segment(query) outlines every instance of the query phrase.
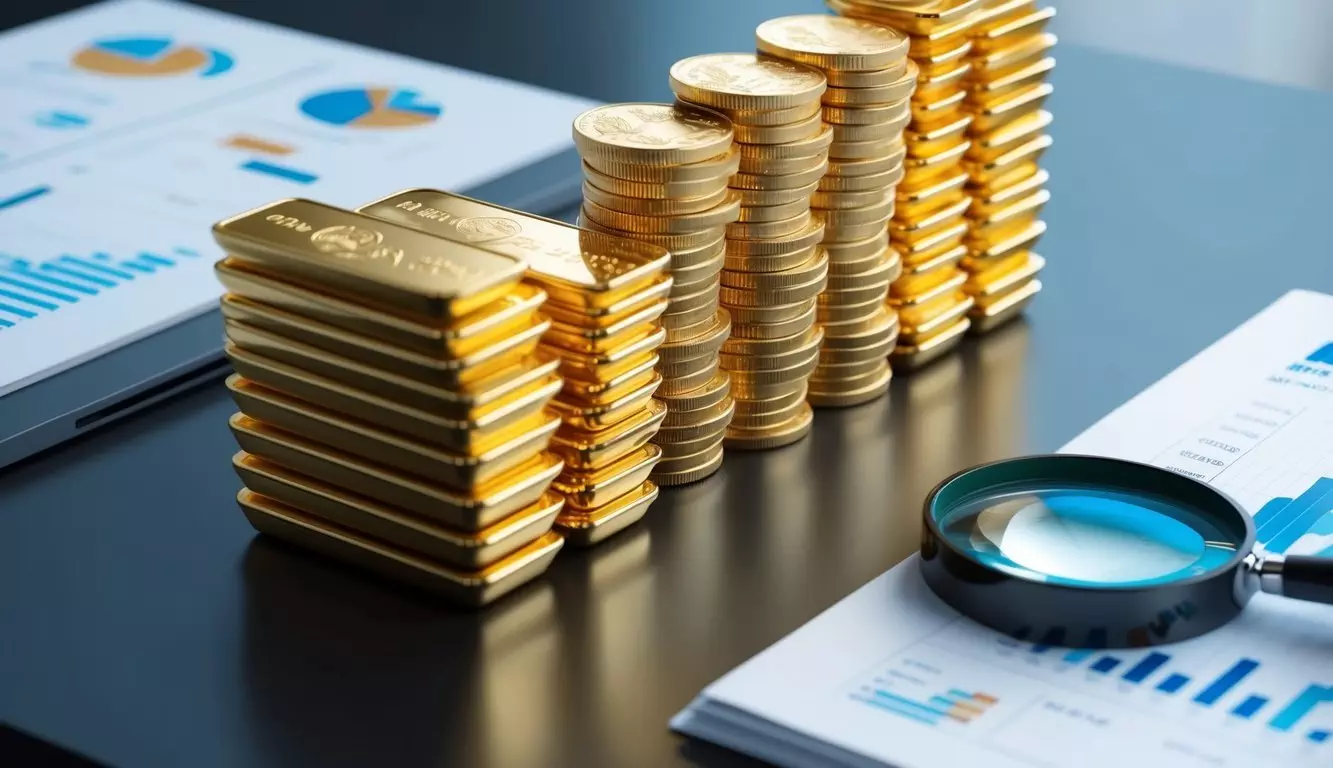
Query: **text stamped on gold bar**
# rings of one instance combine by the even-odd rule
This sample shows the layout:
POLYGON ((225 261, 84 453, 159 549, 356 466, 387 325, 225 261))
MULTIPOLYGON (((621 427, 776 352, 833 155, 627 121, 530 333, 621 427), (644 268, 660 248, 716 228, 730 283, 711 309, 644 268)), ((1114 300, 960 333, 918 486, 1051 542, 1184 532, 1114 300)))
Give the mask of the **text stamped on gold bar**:
POLYGON ((359 207, 359 211, 378 218, 422 230, 441 237, 521 259, 528 263, 530 279, 561 294, 574 290, 590 293, 613 292, 630 285, 636 285, 661 273, 669 264, 669 254, 666 250, 648 243, 582 230, 560 222, 508 209, 446 192, 414 188, 359 207))
POLYGON ((503 295, 523 276, 524 263, 514 257, 475 248, 349 211, 301 199, 279 201, 215 224, 213 230, 216 241, 234 258, 259 264, 272 270, 331 286, 352 297, 414 314, 443 319, 464 315, 503 295))

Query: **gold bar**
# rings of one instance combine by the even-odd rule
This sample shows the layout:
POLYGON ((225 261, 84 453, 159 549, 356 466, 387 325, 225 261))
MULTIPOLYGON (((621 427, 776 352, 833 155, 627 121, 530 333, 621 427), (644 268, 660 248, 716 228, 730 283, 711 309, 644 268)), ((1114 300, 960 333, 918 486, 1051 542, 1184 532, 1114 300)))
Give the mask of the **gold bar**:
POLYGON ((496 478, 473 494, 462 494, 448 487, 428 483, 385 467, 371 465, 344 455, 333 449, 275 428, 239 413, 231 417, 228 423, 242 450, 304 475, 448 526, 469 531, 480 530, 536 502, 563 468, 563 462, 551 454, 543 454, 496 478))
POLYGON ((250 523, 260 532, 311 550, 330 558, 433 592, 460 603, 472 606, 488 604, 543 573, 564 543, 559 533, 550 532, 498 562, 477 571, 463 571, 449 568, 332 525, 285 505, 243 489, 238 495, 238 502, 250 523))
POLYGON ((652 333, 658 326, 658 321, 670 303, 668 299, 661 299, 627 314, 619 316, 611 323, 597 327, 567 324, 553 320, 551 327, 545 334, 544 341, 549 344, 583 354, 592 354, 611 351, 644 335, 652 333))
POLYGON ((449 452, 381 429, 377 426, 348 418, 269 389, 233 374, 225 382, 234 400, 245 415, 285 431, 305 437, 356 457, 395 468, 427 480, 469 492, 542 453, 561 420, 553 414, 543 412, 528 417, 510 439, 478 455, 449 452))
POLYGON ((668 250, 645 242, 581 229, 559 222, 438 190, 412 189, 361 206, 358 211, 456 242, 461 242, 524 261, 528 267, 528 279, 539 284, 557 301, 577 307, 604 308, 641 289, 665 271, 671 262, 668 250))
POLYGON ((1033 278, 1043 270, 1046 263, 1044 258, 1037 254, 1029 252, 1022 252, 1009 257, 990 269, 972 274, 965 289, 975 297, 979 306, 994 300, 1033 278))
POLYGON ((972 126, 973 132, 985 132, 993 130, 1033 111, 1040 109, 1046 100, 1054 92, 1054 86, 1049 83, 1039 83, 1012 93, 1007 93, 995 101, 978 104, 972 103, 967 108, 974 118, 972 126))
POLYGON ((408 515, 399 510, 296 473, 256 456, 239 451, 233 459, 234 467, 249 490, 332 524, 456 568, 474 570, 491 565, 549 532, 565 501, 559 494, 547 492, 533 504, 490 526, 474 532, 457 530, 408 515))
POLYGON ((1042 289, 1041 280, 1031 279, 1012 290, 985 303, 979 301, 969 316, 973 327, 977 333, 984 333, 1003 324, 1021 313, 1026 306, 1042 289))
MULTIPOLYGON (((546 300, 545 292, 534 286, 520 284, 504 297, 448 325, 428 325, 369 309, 355 302, 268 275, 234 259, 226 259, 215 264, 215 274, 231 293, 224 299, 223 310, 231 309, 235 318, 285 334, 301 334, 297 320, 330 326, 376 341, 369 347, 378 348, 384 342, 433 359, 463 357, 504 337, 514 330, 534 325, 537 311, 546 300), (258 315, 260 307, 265 311, 263 321, 258 315)), ((362 361, 382 367, 397 366, 397 350, 391 349, 376 358, 366 357, 362 361)), ((363 348, 355 345, 347 355, 354 356, 363 348)), ((301 339, 319 345, 311 337, 301 339)))
POLYGON ((970 218, 979 218, 988 216, 1006 207, 1021 198, 1036 190, 1042 189, 1049 180, 1050 176, 1046 170, 1038 168, 1035 164, 1025 164, 1005 175, 1013 181, 1007 187, 997 188, 995 192, 985 195, 979 189, 975 191, 969 213, 970 218))
POLYGON ((559 398, 576 400, 596 404, 605 404, 613 402, 656 379, 654 370, 660 361, 660 356, 651 353, 638 358, 637 364, 609 378, 599 381, 590 381, 573 378, 566 378, 559 398))
POLYGON ((397 358, 405 367, 417 362, 419 377, 400 376, 372 364, 358 362, 357 357, 394 356, 369 339, 359 339, 340 331, 306 324, 302 338, 327 331, 320 344, 303 343, 280 331, 265 330, 238 320, 224 319, 224 328, 229 339, 237 345, 343 383, 426 410, 439 410, 442 406, 455 407, 460 400, 477 401, 471 393, 492 391, 496 397, 505 394, 517 385, 507 386, 515 378, 537 367, 533 362, 541 337, 550 325, 549 321, 516 332, 503 341, 462 359, 444 360, 402 355, 397 358), (340 354, 358 349, 374 350, 354 356, 340 354))
POLYGON ((617 424, 601 431, 590 431, 562 425, 551 440, 550 450, 563 458, 569 468, 586 470, 605 466, 643 446, 656 434, 667 413, 667 404, 652 398, 643 409, 617 424))
POLYGON ((545 313, 554 320, 568 325, 581 325, 601 328, 615 325, 668 297, 674 286, 673 278, 669 275, 663 275, 632 293, 605 307, 597 308, 570 306, 560 302, 553 301, 545 305, 545 313))
POLYGON ((639 488, 598 509, 586 512, 566 507, 557 519, 556 527, 573 546, 591 546, 604 540, 642 519, 648 508, 659 495, 659 488, 650 481, 645 481, 639 488))
POLYGON ((904 269, 904 273, 890 287, 893 297, 912 296, 932 289, 956 276, 958 263, 969 253, 965 245, 960 244, 929 259, 904 269))
POLYGON ((654 374, 646 383, 617 399, 601 403, 588 403, 570 399, 558 398, 549 403, 549 408, 560 416, 564 423, 572 427, 593 431, 604 429, 613 426, 645 406, 655 393, 662 382, 662 376, 654 374))
POLYGON ((967 318, 962 318, 952 326, 927 339, 913 342, 901 341, 888 358, 894 370, 908 371, 916 370, 944 356, 956 346, 970 327, 971 323, 967 318))
POLYGON ((972 227, 968 237, 969 245, 974 248, 983 248, 988 244, 998 239, 1006 238, 1016 230, 1025 230, 1028 224, 1034 221, 1050 198, 1050 191, 1043 189, 1039 189, 1023 198, 1014 201, 983 216, 973 216, 972 227))
POLYGON ((605 505, 637 488, 647 479, 663 455, 659 446, 649 443, 608 465, 592 471, 567 470, 553 481, 552 488, 563 496, 570 510, 592 510, 605 505))
POLYGON ((512 439, 520 428, 527 426, 526 418, 539 413, 561 388, 560 379, 554 377, 470 412, 461 418, 455 418, 410 407, 321 377, 228 342, 225 351, 237 372, 246 378, 268 388, 325 408, 459 453, 482 454, 512 439))
POLYGON ((923 308, 911 317, 900 317, 899 343, 913 344, 932 337, 943 330, 950 327, 974 307, 975 301, 970 295, 956 293, 923 308))
POLYGON ((667 338, 666 329, 658 327, 612 350, 597 353, 583 354, 545 345, 541 348, 561 358, 559 373, 567 379, 578 379, 584 381, 597 381, 611 379, 639 365, 645 357, 651 355, 667 338))
POLYGON ((1017 252, 1030 249, 1044 233, 1047 227, 1044 221, 1037 220, 1028 224, 1026 228, 1006 237, 1002 240, 985 244, 984 248, 970 247, 970 254, 963 262, 963 267, 971 272, 979 271, 1017 252))
POLYGON ((308 200, 290 199, 273 203, 214 224, 214 239, 234 258, 342 290, 365 301, 413 315, 439 320, 458 318, 507 294, 523 276, 524 266, 521 260, 458 243, 451 244, 407 228, 308 200))

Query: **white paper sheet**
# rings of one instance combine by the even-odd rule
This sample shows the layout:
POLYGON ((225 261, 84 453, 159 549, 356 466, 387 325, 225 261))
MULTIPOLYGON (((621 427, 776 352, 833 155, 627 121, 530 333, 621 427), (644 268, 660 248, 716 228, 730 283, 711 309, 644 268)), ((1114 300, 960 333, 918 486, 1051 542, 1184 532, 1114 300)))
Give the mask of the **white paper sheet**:
POLYGON ((570 145, 569 124, 590 103, 541 89, 295 32, 187 5, 157 0, 118 0, 0 34, 0 298, 0 396, 214 306, 221 292, 210 268, 220 254, 208 234, 212 222, 279 198, 306 197, 350 207, 414 185, 460 190, 530 164, 570 145))
MULTIPOLYGON (((1104 768, 1175 766, 1325 768, 1333 764, 1333 608, 1258 594, 1239 620, 1205 637, 1151 649, 1080 654, 1016 643, 965 619, 938 600, 921 581, 915 557, 879 577, 715 683, 672 722, 674 727, 784 765, 890 765, 905 768, 1056 766, 1104 768), (977 713, 965 723, 942 714, 960 700, 977 713), (1238 682, 1213 699, 1217 681, 1243 673, 1238 682)), ((1333 553, 1333 354, 1333 297, 1294 291, 1065 445, 1064 451, 1114 456, 1187 471, 1227 491, 1257 516, 1260 541, 1284 553, 1333 553)))

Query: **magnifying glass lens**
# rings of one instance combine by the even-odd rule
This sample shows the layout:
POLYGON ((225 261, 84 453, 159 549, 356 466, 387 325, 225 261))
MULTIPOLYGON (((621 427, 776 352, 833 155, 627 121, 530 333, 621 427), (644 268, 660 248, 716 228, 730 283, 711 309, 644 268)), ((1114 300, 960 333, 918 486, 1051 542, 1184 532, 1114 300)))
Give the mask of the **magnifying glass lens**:
POLYGON ((1166 497, 1107 488, 1051 485, 1036 485, 967 496, 945 509, 937 509, 939 530, 956 548, 985 565, 1031 580, 1087 587, 1146 587, 1190 578, 1228 565, 1243 542, 1243 532, 1234 525, 1218 524, 1192 508, 1176 504, 1166 497))

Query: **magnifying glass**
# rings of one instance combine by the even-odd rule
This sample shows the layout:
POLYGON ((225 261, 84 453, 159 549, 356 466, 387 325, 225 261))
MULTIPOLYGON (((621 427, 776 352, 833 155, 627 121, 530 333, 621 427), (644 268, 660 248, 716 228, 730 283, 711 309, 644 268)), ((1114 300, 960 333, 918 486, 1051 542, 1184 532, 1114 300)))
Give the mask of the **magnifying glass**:
POLYGON ((1101 457, 1070 455, 1041 455, 1001 461, 967 469, 941 482, 925 501, 921 569, 927 584, 940 598, 965 615, 1006 634, 1042 644, 1073 647, 1138 647, 1179 641, 1211 631, 1236 617, 1258 591, 1333 605, 1333 558, 1272 555, 1255 550, 1255 526, 1246 511, 1223 493, 1199 481, 1149 465, 1101 457))

